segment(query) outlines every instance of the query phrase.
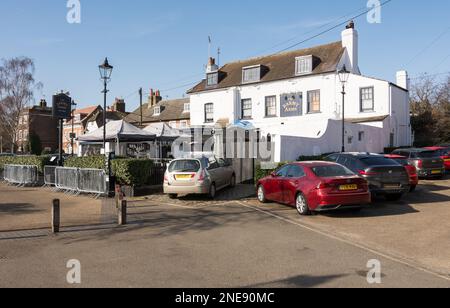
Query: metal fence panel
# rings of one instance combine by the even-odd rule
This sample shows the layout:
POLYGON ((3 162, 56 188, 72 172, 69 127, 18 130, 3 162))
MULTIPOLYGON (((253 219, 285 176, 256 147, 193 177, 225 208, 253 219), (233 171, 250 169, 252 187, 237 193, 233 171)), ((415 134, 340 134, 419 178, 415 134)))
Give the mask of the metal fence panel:
POLYGON ((56 184, 56 170, 57 166, 45 166, 44 169, 44 184, 47 186, 55 186, 56 184))
POLYGON ((77 168, 71 168, 57 167, 55 170, 55 185, 58 189, 70 191, 74 192, 78 192, 78 183, 79 173, 77 168))
POLYGON ((79 169, 79 173, 78 190, 81 192, 99 194, 106 194, 106 171, 99 169, 79 169))
POLYGON ((12 184, 23 185, 34 185, 38 183, 38 166, 13 165, 4 165, 4 180, 12 184))

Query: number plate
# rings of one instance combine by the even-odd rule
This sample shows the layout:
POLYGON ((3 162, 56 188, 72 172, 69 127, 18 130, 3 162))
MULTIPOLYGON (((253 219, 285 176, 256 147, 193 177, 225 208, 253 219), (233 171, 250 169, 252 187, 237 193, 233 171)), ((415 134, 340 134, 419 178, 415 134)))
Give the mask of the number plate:
POLYGON ((433 169, 432 174, 441 174, 442 173, 441 170, 434 170, 433 169))
POLYGON ((396 189, 400 188, 400 184, 386 184, 385 183, 384 188, 389 189, 396 189))
POLYGON ((358 189, 358 185, 354 184, 350 184, 352 185, 343 185, 339 186, 339 190, 341 191, 345 191, 356 190, 358 189))
POLYGON ((193 177, 190 175, 177 175, 175 176, 176 180, 189 180, 193 177))

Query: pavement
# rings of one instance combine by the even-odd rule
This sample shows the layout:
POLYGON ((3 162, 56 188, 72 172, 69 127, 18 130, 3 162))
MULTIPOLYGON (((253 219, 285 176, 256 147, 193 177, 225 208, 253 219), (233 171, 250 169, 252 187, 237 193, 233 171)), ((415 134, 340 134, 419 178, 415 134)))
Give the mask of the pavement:
POLYGON ((450 287, 450 229, 448 223, 450 216, 450 181, 425 182, 417 191, 399 202, 386 202, 379 200, 371 207, 358 213, 347 212, 305 217, 298 216, 295 209, 277 204, 259 204, 252 198, 231 199, 236 197, 235 193, 226 193, 213 202, 201 197, 184 197, 180 200, 171 200, 161 195, 129 200, 129 225, 122 227, 116 227, 114 202, 66 195, 48 189, 34 188, 15 188, 0 184, 0 264, 0 287, 74 287, 66 282, 68 260, 75 259, 81 261, 82 287, 257 287, 450 287), (49 233, 50 205, 53 198, 61 198, 64 229, 56 236, 49 233), (368 260, 380 260, 382 267, 382 284, 369 286, 366 277, 368 260))

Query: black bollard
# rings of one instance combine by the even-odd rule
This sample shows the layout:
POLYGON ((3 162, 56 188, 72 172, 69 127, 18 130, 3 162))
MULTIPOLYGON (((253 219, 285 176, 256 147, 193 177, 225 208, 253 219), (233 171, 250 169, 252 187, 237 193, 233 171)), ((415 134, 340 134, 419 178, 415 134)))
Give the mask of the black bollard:
POLYGON ((127 202, 126 200, 122 200, 122 201, 120 204, 118 214, 118 224, 119 226, 126 225, 127 223, 127 202))
POLYGON ((54 199, 52 205, 52 232, 55 233, 55 234, 60 232, 60 200, 58 199, 54 199))

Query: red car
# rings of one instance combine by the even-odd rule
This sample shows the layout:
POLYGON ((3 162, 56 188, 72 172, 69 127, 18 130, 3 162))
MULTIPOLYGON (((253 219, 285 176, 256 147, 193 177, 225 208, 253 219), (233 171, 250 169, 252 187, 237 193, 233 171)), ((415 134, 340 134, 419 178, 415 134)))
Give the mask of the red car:
POLYGON ((434 151, 436 152, 437 156, 441 157, 444 161, 445 169, 447 172, 450 171, 450 147, 444 147, 436 146, 434 147, 426 147, 427 150, 434 151))
POLYGON ((315 212, 340 209, 341 208, 361 208, 361 206, 371 203, 371 195, 369 191, 368 182, 345 167, 336 163, 328 162, 299 162, 286 165, 282 167, 267 177, 260 180, 257 186, 257 192, 258 200, 262 203, 269 201, 277 202, 295 207, 301 215, 308 215, 315 212))
POLYGON ((395 161, 404 166, 407 171, 410 178, 410 187, 411 185, 410 192, 416 191, 415 190, 419 183, 419 178, 416 167, 410 164, 407 158, 403 156, 394 154, 389 154, 391 155, 385 155, 386 158, 391 159, 395 161))

